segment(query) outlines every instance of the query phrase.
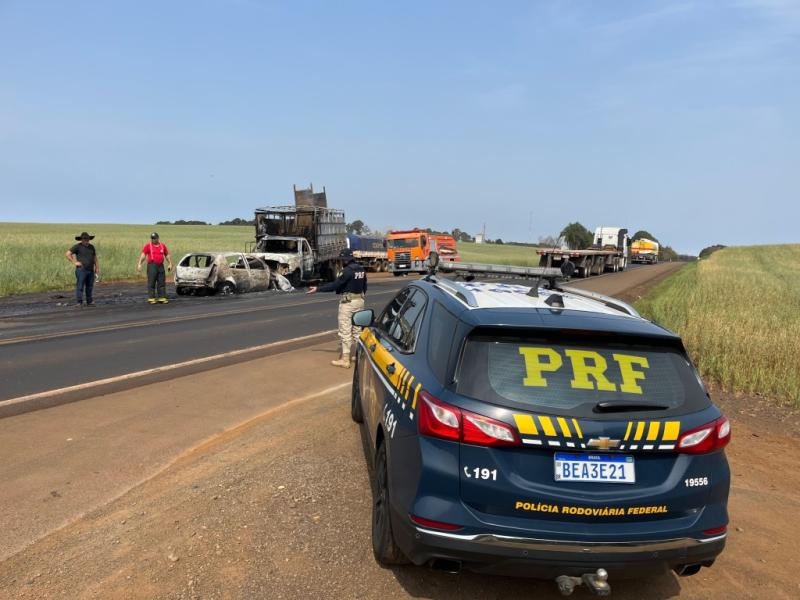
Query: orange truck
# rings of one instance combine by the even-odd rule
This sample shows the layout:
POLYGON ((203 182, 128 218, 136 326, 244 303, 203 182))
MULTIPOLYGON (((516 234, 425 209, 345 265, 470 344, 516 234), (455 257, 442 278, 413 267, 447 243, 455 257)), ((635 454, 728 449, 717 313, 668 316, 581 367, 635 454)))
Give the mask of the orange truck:
POLYGON ((427 272, 427 260, 431 251, 439 252, 440 260, 450 262, 457 262, 461 260, 458 253, 455 239, 451 235, 431 234, 426 231, 416 228, 408 231, 390 231, 387 236, 387 247, 389 268, 396 277, 408 273, 422 273, 427 272))

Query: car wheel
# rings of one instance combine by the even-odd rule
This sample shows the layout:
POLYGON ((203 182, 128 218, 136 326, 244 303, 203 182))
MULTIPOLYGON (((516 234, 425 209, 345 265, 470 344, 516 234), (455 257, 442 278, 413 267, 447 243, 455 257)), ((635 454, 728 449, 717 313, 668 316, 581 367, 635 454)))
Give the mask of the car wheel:
POLYGON ((231 282, 221 282, 217 287, 217 293, 220 295, 227 296, 232 295, 236 292, 235 287, 231 282))
POLYGON ((391 527, 388 476, 386 448, 385 443, 381 442, 377 452, 374 475, 375 479, 372 516, 372 545, 374 557, 379 564, 386 566, 404 564, 409 563, 407 559, 396 545, 391 527))
POLYGON ((363 423, 363 414, 361 402, 358 373, 358 358, 356 360, 353 377, 351 396, 351 417, 354 422, 359 423, 363 423))
POLYGON ((182 286, 176 286, 176 294, 179 295, 183 296, 188 294, 188 289, 182 286))
POLYGON ((393 275, 396 277, 402 276, 403 274, 403 272, 393 272, 393 275))

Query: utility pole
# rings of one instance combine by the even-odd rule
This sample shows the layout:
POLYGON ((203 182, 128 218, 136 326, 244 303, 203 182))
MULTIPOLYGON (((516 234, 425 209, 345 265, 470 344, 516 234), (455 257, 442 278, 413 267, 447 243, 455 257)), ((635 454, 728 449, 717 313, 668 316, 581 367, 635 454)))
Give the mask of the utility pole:
POLYGON ((533 244, 532 229, 532 221, 533 213, 531 210, 529 213, 529 240, 531 244, 533 244))

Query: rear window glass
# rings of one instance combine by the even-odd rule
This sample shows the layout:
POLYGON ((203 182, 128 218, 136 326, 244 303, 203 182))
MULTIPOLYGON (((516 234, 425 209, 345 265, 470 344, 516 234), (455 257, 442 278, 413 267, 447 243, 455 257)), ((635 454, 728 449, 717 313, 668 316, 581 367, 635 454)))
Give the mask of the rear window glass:
POLYGON ((442 383, 446 383, 448 362, 450 357, 450 352, 457 326, 457 320, 440 302, 434 302, 430 321, 431 325, 429 334, 427 354, 428 362, 438 380, 442 383))
POLYGON ((683 354, 675 349, 650 345, 582 340, 571 341, 547 339, 505 339, 474 337, 467 340, 460 365, 457 386, 458 393, 491 403, 537 411, 600 418, 605 414, 613 418, 624 412, 638 412, 646 410, 640 407, 627 410, 621 405, 657 405, 659 409, 646 411, 654 416, 692 412, 707 407, 709 402, 692 368, 683 354), (598 403, 612 404, 617 412, 598 410, 598 403))
POLYGON ((199 268, 207 268, 211 266, 213 261, 212 257, 207 255, 188 255, 182 259, 180 266, 184 267, 199 268))
POLYGON ((393 248, 414 248, 419 247, 419 238, 415 237, 410 238, 404 238, 388 239, 388 247, 393 248))

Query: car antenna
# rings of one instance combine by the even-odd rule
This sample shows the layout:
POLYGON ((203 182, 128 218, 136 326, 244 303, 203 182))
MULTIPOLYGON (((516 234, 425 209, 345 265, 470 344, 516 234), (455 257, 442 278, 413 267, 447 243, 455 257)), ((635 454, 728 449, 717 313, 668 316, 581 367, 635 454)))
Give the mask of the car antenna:
POLYGON ((428 264, 428 271, 424 278, 426 281, 430 281, 435 280, 435 276, 438 269, 440 263, 440 259, 439 255, 437 251, 432 251, 429 253, 428 264))

